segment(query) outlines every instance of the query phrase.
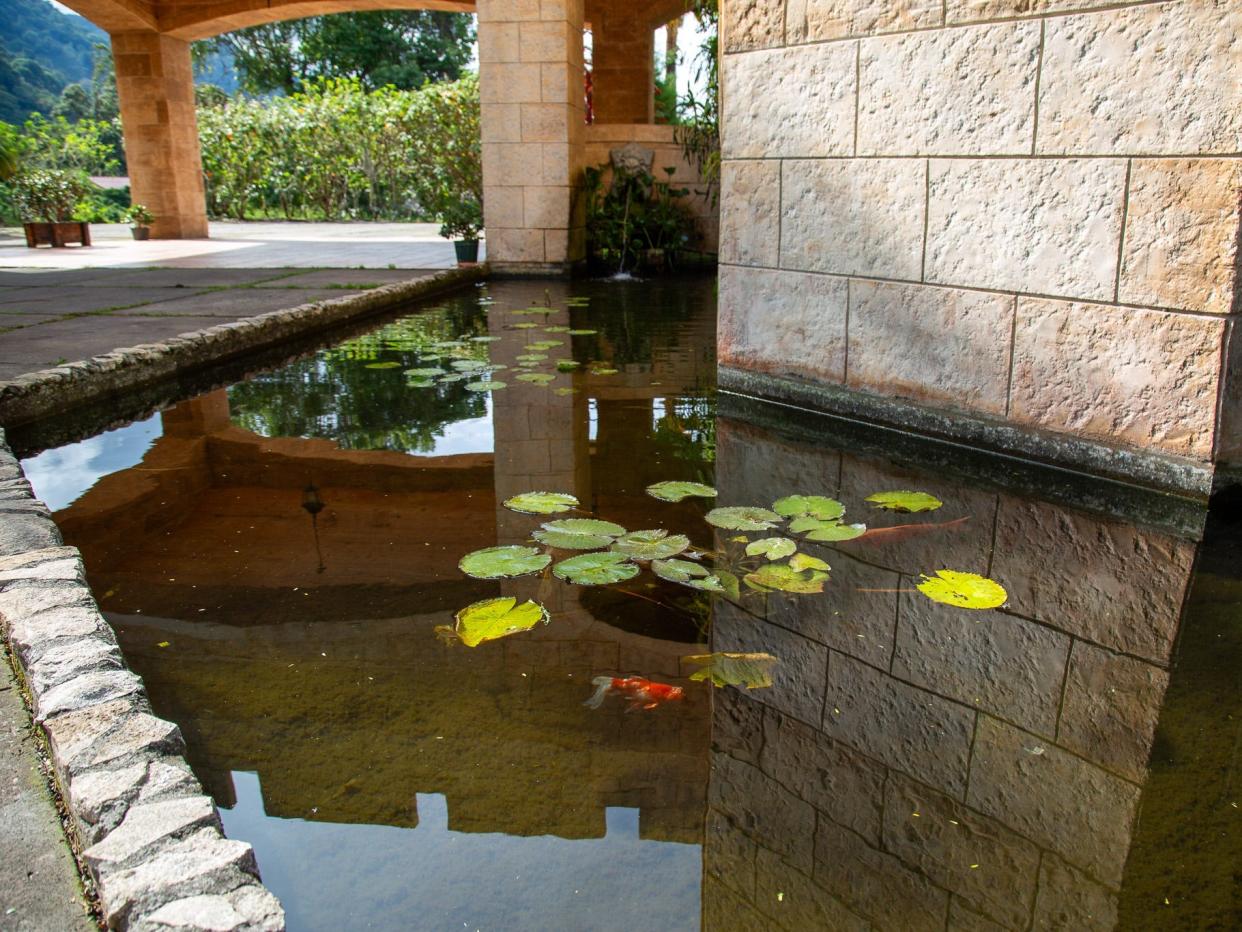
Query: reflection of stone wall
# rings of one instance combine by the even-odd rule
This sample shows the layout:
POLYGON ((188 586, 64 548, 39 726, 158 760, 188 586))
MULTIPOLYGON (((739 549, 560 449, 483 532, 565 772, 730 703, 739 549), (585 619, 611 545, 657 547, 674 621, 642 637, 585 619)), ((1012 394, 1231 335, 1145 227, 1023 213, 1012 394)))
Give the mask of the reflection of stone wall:
POLYGON ((839 495, 853 517, 882 527, 912 520, 864 510, 863 496, 889 488, 919 488, 945 501, 935 520, 971 519, 957 529, 877 547, 861 541, 809 549, 832 564, 832 580, 822 596, 770 596, 761 618, 722 605, 715 620, 712 649, 767 650, 780 658, 772 689, 716 694, 707 859, 709 883, 726 888, 727 912, 707 919, 718 928, 738 928, 733 911, 787 927, 990 928, 1112 928, 1195 545, 1160 532, 896 467, 772 439, 756 430, 725 420, 718 429, 721 503, 766 504, 795 490, 839 495), (991 575, 1007 587, 1011 600, 1004 611, 977 613, 943 607, 910 590, 920 573, 946 567, 991 575))

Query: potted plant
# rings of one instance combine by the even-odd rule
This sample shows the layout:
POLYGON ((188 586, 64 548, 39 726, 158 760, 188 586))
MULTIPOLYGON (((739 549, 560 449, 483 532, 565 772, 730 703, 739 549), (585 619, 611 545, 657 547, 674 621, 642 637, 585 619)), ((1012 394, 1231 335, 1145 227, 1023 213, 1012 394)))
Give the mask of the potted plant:
POLYGON ((28 247, 33 248, 42 245, 62 247, 75 242, 83 246, 91 246, 89 223, 74 220, 73 216, 79 201, 89 193, 90 182, 81 173, 44 169, 21 171, 11 182, 16 203, 22 217, 28 247))
POLYGON ((454 240, 456 256, 459 265, 476 263, 478 259, 479 235, 483 226, 482 205, 472 197, 464 197, 444 206, 440 212, 441 224, 440 235, 445 238, 454 240))
POLYGON ((126 212, 124 216, 125 221, 131 224, 131 232, 134 240, 144 241, 149 239, 150 233, 150 224, 155 220, 153 215, 143 204, 133 204, 126 212))

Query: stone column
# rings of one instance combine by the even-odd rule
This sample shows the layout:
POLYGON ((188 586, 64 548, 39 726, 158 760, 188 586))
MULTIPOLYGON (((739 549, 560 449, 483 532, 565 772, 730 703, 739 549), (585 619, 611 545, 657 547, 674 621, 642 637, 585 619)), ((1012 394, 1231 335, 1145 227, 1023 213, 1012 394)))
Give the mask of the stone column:
POLYGON ((592 21, 594 106, 595 122, 599 124, 649 124, 654 122, 654 31, 636 23, 631 9, 615 3, 601 3, 599 13, 592 21))
POLYGON ((488 261, 497 272, 540 274, 563 271, 584 255, 584 235, 581 205, 575 205, 574 188, 580 174, 585 131, 582 46, 582 0, 478 0, 485 223, 488 261))
POLYGON ((116 72, 120 110, 133 202, 143 204, 153 213, 152 236, 159 239, 207 238, 208 231, 189 44, 152 31, 116 33, 111 38, 116 72))

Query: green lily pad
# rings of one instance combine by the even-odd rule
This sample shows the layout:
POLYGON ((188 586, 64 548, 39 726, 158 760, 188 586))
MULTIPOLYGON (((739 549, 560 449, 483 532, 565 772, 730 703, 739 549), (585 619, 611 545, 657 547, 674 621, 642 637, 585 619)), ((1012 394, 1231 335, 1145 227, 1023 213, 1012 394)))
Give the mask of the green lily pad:
POLYGON ((482 579, 506 578, 526 575, 543 570, 550 561, 550 557, 536 548, 514 545, 487 548, 472 552, 463 557, 459 563, 459 567, 466 575, 482 579))
POLYGON ((713 509, 706 514, 705 519, 711 525, 729 530, 759 531, 774 527, 781 520, 781 516, 764 508, 748 506, 732 506, 713 509))
POLYGON ((459 611, 455 617, 455 627, 442 626, 436 630, 455 636, 468 647, 475 647, 484 642, 527 631, 542 621, 547 624, 548 614, 542 605, 529 600, 519 605, 515 597, 503 597, 476 602, 459 611))
POLYGON ((528 344, 532 349, 541 350, 550 349, 564 345, 564 341, 553 339, 546 339, 544 340, 534 341, 528 344))
POLYGON ((426 378, 412 378, 407 380, 407 386, 411 388, 428 388, 436 386, 438 384, 435 380, 426 378))
POLYGON ((716 652, 709 654, 688 656, 681 659, 688 663, 702 666, 689 676, 692 681, 708 681, 719 687, 737 686, 749 689, 770 687, 772 683, 771 672, 778 660, 775 656, 765 653, 716 652))
POLYGON ((441 341, 433 344, 434 347, 438 349, 447 349, 447 350, 464 348, 464 344, 459 341, 441 341))
POLYGON ((566 307, 583 307, 588 306, 590 302, 590 298, 585 296, 575 296, 567 298, 566 302, 566 307))
POLYGON ((629 562, 625 554, 610 551, 601 553, 588 553, 569 558, 554 565, 553 572, 558 578, 580 585, 604 585, 628 580, 639 574, 640 569, 636 564, 629 562))
POLYGON ((472 376, 467 373, 449 373, 441 376, 438 380, 439 383, 446 383, 466 380, 472 376))
POLYGON ((508 369, 509 367, 504 364, 500 364, 488 363, 484 368, 492 372, 495 372, 508 369))
POLYGON ((883 509, 899 512, 908 513, 931 511, 940 508, 944 502, 927 493, 914 491, 903 490, 899 491, 883 492, 868 496, 865 500, 883 509))
POLYGON ((917 585, 918 590, 934 601, 963 608, 976 609, 991 609, 1003 605, 1007 599, 1007 592, 999 583, 980 575, 949 570, 938 570, 935 577, 922 576, 923 581, 917 585))
POLYGON ((450 362, 450 366, 456 370, 466 372, 480 370, 487 368, 486 362, 475 359, 457 359, 450 362))
POLYGON ((501 337, 493 335, 481 335, 479 336, 474 336, 469 338, 469 342, 480 343, 489 343, 501 341, 501 337))
POLYGON ((796 552, 797 544, 791 539, 780 537, 770 537, 754 541, 748 544, 745 551, 748 556, 764 556, 771 561, 779 560, 792 555, 796 552))
POLYGON ((434 377, 446 374, 444 369, 437 367, 424 367, 420 368, 413 368, 404 370, 404 374, 408 376, 420 377, 434 377))
POLYGON ((606 548, 612 543, 613 538, 609 536, 578 533, 571 533, 541 528, 531 533, 534 539, 550 547, 567 550, 594 550, 606 548))
POLYGON ((768 563, 745 575, 744 580, 748 586, 759 591, 778 590, 786 592, 802 594, 819 593, 823 591, 823 583, 829 578, 827 573, 815 570, 798 571, 785 564, 768 563))
POLYGON ((816 557, 801 553, 795 553, 788 562, 788 566, 797 573, 806 570, 818 570, 826 572, 830 570, 829 564, 825 561, 816 557))
POLYGON ((467 390, 477 392, 489 392, 506 388, 506 383, 501 381, 487 380, 467 383, 465 387, 467 390))
POLYGON ((577 336, 596 335, 599 331, 592 329, 582 329, 577 328, 566 331, 566 333, 572 336, 577 336))
POLYGON ((363 368, 377 370, 384 370, 397 368, 401 365, 399 362, 391 361, 382 361, 368 364, 363 368))
POLYGON ((618 524, 600 519, 586 518, 569 518, 555 520, 543 523, 543 527, 548 530, 574 534, 581 534, 600 535, 613 538, 626 534, 626 529, 618 524))
POLYGON ((659 500, 670 502, 679 502, 688 497, 716 497, 718 491, 710 486, 700 483, 688 481, 667 480, 650 485, 646 489, 647 494, 659 500))
POLYGON ((683 535, 670 535, 668 531, 663 529, 633 531, 616 540, 610 548, 633 559, 645 561, 668 558, 683 552, 691 545, 689 539, 683 535))
POLYGON ((543 385, 547 385, 555 380, 556 376, 548 373, 525 372, 515 376, 518 381, 528 382, 543 385))
POLYGON ((651 568, 657 577, 693 588, 711 592, 724 592, 725 590, 719 577, 710 573, 706 567, 696 563, 675 559, 652 561, 651 568))
POLYGON ((551 514, 567 511, 578 506, 580 502, 572 495, 565 493, 537 491, 518 494, 508 499, 503 503, 505 507, 516 512, 530 514, 551 514))
POLYGON ((540 325, 533 322, 522 322, 510 325, 512 329, 517 329, 521 330, 530 329, 537 329, 540 325))
POLYGON ((774 503, 773 510, 785 517, 807 516, 822 521, 830 521, 840 518, 845 512, 844 504, 834 499, 816 495, 792 495, 781 498, 774 503))
POLYGON ((515 356, 516 361, 521 362, 537 362, 545 360, 549 357, 545 354, 535 353, 528 353, 515 356))
POLYGON ((543 327, 544 332, 549 333, 568 333, 571 328, 564 325, 552 325, 543 327))
POLYGON ((592 375, 601 376, 609 376, 618 374, 619 370, 612 368, 594 368, 590 370, 592 375))
POLYGON ((866 532, 866 524, 844 524, 839 521, 823 521, 807 516, 803 516, 793 519, 789 526, 789 530, 794 533, 805 533, 809 540, 825 542, 836 542, 854 539, 866 532))
POLYGON ((579 392, 578 388, 568 387, 555 388, 554 393, 559 396, 566 396, 575 394, 579 392))
POLYGON ((581 365, 578 361, 570 359, 558 359, 556 362, 556 368, 561 372, 569 372, 575 370, 581 365))

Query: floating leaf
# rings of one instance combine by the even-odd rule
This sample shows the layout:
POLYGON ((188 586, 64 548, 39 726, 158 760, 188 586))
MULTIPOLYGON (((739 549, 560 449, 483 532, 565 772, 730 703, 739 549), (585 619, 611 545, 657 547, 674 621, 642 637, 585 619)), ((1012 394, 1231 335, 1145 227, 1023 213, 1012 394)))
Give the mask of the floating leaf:
POLYGON ((401 365, 399 362, 391 361, 383 361, 366 364, 365 369, 384 370, 397 368, 401 365))
POLYGON ((798 571, 787 565, 781 564, 769 563, 746 575, 743 580, 752 588, 760 591, 775 590, 800 594, 819 593, 823 591, 823 584, 828 578, 827 573, 815 570, 798 571))
POLYGON ((544 332, 549 333, 568 333, 571 328, 564 325, 552 325, 543 327, 544 332))
POLYGON ((572 336, 577 336, 596 335, 599 331, 592 329, 572 329, 565 332, 572 336))
POLYGON ((921 512, 934 510, 940 508, 943 502, 928 493, 913 491, 903 490, 878 493, 868 496, 865 500, 883 509, 900 512, 921 512))
POLYGON ((713 509, 706 514, 705 519, 711 525, 729 530, 760 531, 773 527, 781 520, 781 516, 764 508, 745 506, 732 506, 713 509))
POLYGON ((697 563, 675 559, 656 560, 651 563, 651 567, 656 576, 668 581, 711 592, 725 592, 720 579, 716 575, 710 574, 708 569, 697 563))
POLYGON ((435 380, 424 378, 412 378, 406 381, 407 386, 413 388, 428 388, 433 387, 438 384, 435 380))
POLYGON ((485 368, 493 372, 504 370, 509 368, 506 364, 497 364, 489 363, 485 368))
POLYGON ((547 385, 555 380, 556 376, 548 373, 526 372, 515 376, 518 381, 530 382, 541 385, 547 385))
POLYGON ((789 530, 794 533, 806 533, 808 540, 827 542, 836 542, 854 539, 866 532, 866 524, 844 524, 839 521, 823 521, 807 516, 803 516, 793 519, 789 526, 789 530))
POLYGON ((548 555, 533 547, 512 545, 487 548, 472 552, 463 557, 459 563, 459 567, 466 575, 482 579, 491 579, 521 576, 541 571, 547 566, 551 559, 548 555))
POLYGON ((689 539, 683 535, 669 535, 669 531, 662 529, 632 531, 612 543, 612 550, 627 555, 633 559, 645 561, 668 558, 683 552, 691 545, 689 539))
POLYGON ((609 376, 618 374, 619 370, 612 368, 591 368, 591 374, 598 376, 609 376))
POLYGON ((493 335, 482 335, 470 337, 470 342, 479 343, 489 343, 501 341, 501 337, 493 335))
POLYGON ((433 344, 434 347, 440 349, 457 349, 464 348, 464 344, 459 341, 441 341, 433 344))
POLYGON ((532 349, 541 350, 549 349, 565 345, 563 340, 546 339, 544 340, 534 341, 528 344, 532 349))
POLYGON ((548 614, 542 605, 529 600, 519 605, 515 597, 502 597, 477 602, 459 611, 455 617, 455 629, 444 626, 437 629, 437 633, 443 630, 455 636, 468 647, 475 647, 484 642, 527 631, 539 623, 548 621, 548 614))
POLYGON ((475 359, 459 359, 451 361, 450 365, 454 369, 465 372, 480 370, 487 368, 486 362, 475 359))
POLYGON ((489 392, 506 388, 506 383, 501 381, 487 380, 467 383, 465 387, 467 390, 477 392, 489 392))
POLYGON ((579 585, 604 585, 628 580, 639 574, 640 568, 621 553, 610 551, 601 553, 588 553, 569 558, 554 565, 553 572, 557 577, 579 585))
POLYGON ((626 534, 626 529, 618 524, 600 519, 580 518, 556 519, 545 523, 543 527, 548 530, 574 534, 582 534, 601 535, 613 538, 626 534))
POLYGON ((793 571, 800 572, 806 570, 815 570, 826 571, 830 570, 829 564, 823 560, 806 554, 796 553, 789 560, 788 565, 793 571))
POLYGON ((404 374, 408 376, 419 377, 434 377, 446 374, 444 369, 437 367, 425 367, 421 368, 413 368, 404 370, 404 374))
POLYGON ((528 353, 515 356, 515 359, 520 362, 537 362, 545 360, 549 357, 545 354, 537 353, 528 353))
POLYGON ((792 555, 796 552, 797 546, 793 540, 781 537, 770 537, 754 541, 748 544, 745 551, 748 556, 765 556, 768 560, 775 561, 792 555))
POLYGON ((934 601, 959 607, 974 609, 991 609, 1003 605, 1007 599, 1007 592, 999 583, 980 575, 949 570, 938 570, 936 577, 922 576, 923 580, 916 586, 921 592, 934 601))
POLYGON ((571 387, 561 387, 554 390, 555 394, 559 396, 566 396, 578 393, 578 389, 571 387))
POLYGON ((772 683, 771 672, 778 660, 775 656, 765 653, 716 652, 709 654, 688 656, 681 659, 685 662, 702 666, 689 677, 693 681, 709 681, 719 687, 732 685, 749 689, 770 687, 772 683))
POLYGON ((567 298, 566 303, 567 307, 583 307, 588 306, 590 302, 590 298, 585 296, 575 296, 567 298))
POLYGON ((570 359, 558 359, 556 362, 556 368, 562 372, 569 372, 578 368, 581 364, 577 361, 570 359))
POLYGON ((446 383, 460 381, 470 378, 470 374, 464 373, 451 373, 441 376, 438 380, 439 383, 446 383))
POLYGON ((774 503, 773 510, 785 517, 807 516, 822 521, 830 521, 840 518, 845 512, 844 504, 834 499, 816 495, 792 495, 781 498, 774 503))
POLYGON ((716 497, 718 491, 710 486, 700 483, 688 481, 667 480, 650 485, 646 489, 647 494, 659 500, 670 502, 679 502, 688 497, 716 497))
POLYGON ((520 494, 510 498, 503 503, 506 508, 520 513, 533 514, 551 514, 567 511, 578 506, 579 502, 574 496, 566 493, 535 491, 520 494))
POLYGON ((551 547, 568 550, 595 550, 608 547, 614 541, 611 536, 579 533, 571 533, 543 528, 534 531, 532 535, 534 539, 551 547))
POLYGON ((519 322, 521 323, 512 324, 511 329, 537 329, 540 325, 533 322, 519 322))

